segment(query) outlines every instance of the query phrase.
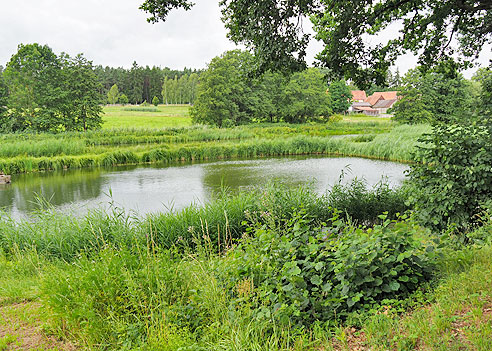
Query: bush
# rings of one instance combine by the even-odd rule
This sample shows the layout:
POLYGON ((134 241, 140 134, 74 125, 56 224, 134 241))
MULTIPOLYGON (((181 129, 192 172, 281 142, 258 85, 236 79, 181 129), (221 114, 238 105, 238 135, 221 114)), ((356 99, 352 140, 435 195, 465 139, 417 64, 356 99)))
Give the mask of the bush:
POLYGON ((160 102, 158 97, 156 96, 155 95, 152 101, 152 104, 157 107, 159 103, 160 102))
POLYGON ((349 226, 335 216, 328 226, 315 227, 311 218, 302 210, 281 225, 253 223, 249 231, 250 237, 245 239, 231 252, 226 264, 223 281, 234 295, 237 305, 254 304, 256 319, 272 318, 286 324, 310 325, 313 321, 331 321, 348 316, 352 311, 367 308, 385 299, 404 297, 414 291, 431 278, 433 263, 430 254, 432 247, 422 242, 419 238, 430 234, 409 220, 399 222, 387 220, 383 215, 383 224, 368 230, 349 226), (243 287, 245 283, 252 287, 245 296, 243 287))
POLYGON ((129 103, 129 99, 128 98, 125 94, 121 94, 118 99, 119 103, 125 105, 129 103))
POLYGON ((424 136, 421 141, 426 145, 419 147, 416 157, 417 163, 411 165, 409 176, 413 189, 410 200, 414 205, 423 224, 437 230, 443 230, 449 225, 454 223, 460 230, 479 224, 478 216, 483 210, 484 203, 492 198, 492 135, 489 128, 475 124, 469 125, 438 125, 433 128, 433 132, 424 136))

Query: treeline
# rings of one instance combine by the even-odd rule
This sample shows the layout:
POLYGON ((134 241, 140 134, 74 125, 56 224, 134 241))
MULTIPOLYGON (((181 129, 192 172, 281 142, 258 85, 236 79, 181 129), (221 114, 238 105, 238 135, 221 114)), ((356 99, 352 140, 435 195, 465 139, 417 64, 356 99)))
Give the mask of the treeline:
POLYGON ((308 121, 327 120, 332 114, 346 111, 349 106, 349 102, 351 95, 348 86, 342 81, 334 82, 328 87, 320 70, 313 68, 287 76, 277 72, 268 72, 260 77, 254 75, 256 60, 250 53, 238 50, 227 52, 211 61, 206 71, 201 74, 196 102, 191 111, 192 118, 195 123, 209 124, 225 127, 255 122, 281 122, 300 123, 308 121))
POLYGON ((161 68, 155 66, 151 68, 149 66, 143 67, 134 62, 131 69, 96 66, 94 70, 101 85, 100 93, 108 97, 108 103, 123 103, 140 104, 144 102, 153 103, 155 97, 159 103, 180 104, 193 104, 196 94, 196 88, 200 71, 195 69, 173 70, 167 67, 161 68), (114 85, 119 90, 114 100, 114 85), (110 98, 108 94, 113 87, 113 93, 110 98))

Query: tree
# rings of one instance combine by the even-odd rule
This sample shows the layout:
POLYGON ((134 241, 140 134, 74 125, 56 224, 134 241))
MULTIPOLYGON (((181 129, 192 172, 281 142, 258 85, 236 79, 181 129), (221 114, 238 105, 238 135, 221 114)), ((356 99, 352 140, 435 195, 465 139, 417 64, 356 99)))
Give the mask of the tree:
POLYGON ((87 60, 80 54, 73 58, 63 53, 60 59, 63 69, 63 77, 65 84, 66 94, 66 98, 58 107, 62 115, 61 124, 66 131, 85 131, 91 129, 97 129, 101 127, 102 121, 101 115, 102 111, 101 105, 104 101, 104 97, 100 92, 100 85, 94 72, 92 62, 87 60))
POLYGON ((248 74, 251 70, 253 62, 253 57, 249 53, 237 50, 225 52, 221 57, 213 58, 207 69, 201 76, 201 83, 198 90, 197 98, 194 105, 191 110, 192 122, 216 125, 220 127, 226 127, 245 123, 251 120, 253 116, 253 106, 250 81, 248 74))
MULTIPOLYGON (((8 89, 4 81, 2 72, 0 72, 0 132, 7 131, 3 129, 8 125, 7 114, 8 93, 8 89)), ((0 66, 0 68, 4 68, 2 67, 0 66)))
POLYGON ((439 122, 449 122, 470 117, 471 105, 472 105, 470 88, 468 82, 458 73, 445 71, 441 68, 427 72, 419 68, 408 71, 402 81, 402 87, 399 93, 403 98, 394 105, 393 112, 397 121, 408 123, 439 122))
POLYGON ((490 68, 486 74, 488 74, 484 78, 481 83, 481 93, 480 97, 481 101, 481 106, 480 111, 482 115, 488 118, 489 123, 492 123, 492 71, 490 68))
POLYGON ((129 99, 128 98, 125 94, 121 94, 119 97, 119 103, 120 103, 124 105, 128 104, 129 103, 129 99))
POLYGON ((138 104, 142 102, 143 88, 142 72, 142 68, 134 61, 131 68, 130 73, 130 82, 129 86, 130 86, 128 95, 130 102, 134 104, 138 104))
POLYGON ((323 79, 323 76, 317 68, 311 68, 304 71, 295 73, 285 87, 283 92, 281 104, 279 107, 281 115, 284 121, 292 123, 302 123, 311 120, 315 120, 322 116, 328 117, 332 112, 330 98, 326 91, 326 86, 323 79))
POLYGON ((199 77, 197 73, 192 73, 189 78, 190 94, 190 104, 194 104, 196 97, 198 84, 199 82, 199 77))
POLYGON ((119 90, 117 85, 115 84, 114 84, 109 91, 107 95, 108 100, 109 104, 116 104, 118 100, 119 96, 119 90))
POLYGON ((157 107, 159 103, 159 100, 157 96, 154 96, 152 100, 152 104, 157 107))
POLYGON ((7 117, 2 125, 3 131, 21 131, 25 130, 57 132, 67 130, 85 130, 99 127, 101 123, 101 104, 100 86, 93 70, 92 63, 79 55, 72 59, 65 53, 57 57, 49 47, 36 44, 24 45, 20 44, 16 54, 11 58, 4 73, 5 81, 9 91, 7 102, 9 110, 7 117))
MULTIPOLYGON (((230 38, 235 42, 245 44, 247 48, 252 49, 258 59, 258 69, 262 72, 269 70, 298 70, 305 67, 305 59, 309 36, 303 32, 302 19, 308 17, 313 22, 316 38, 324 43, 324 49, 316 56, 335 78, 352 78, 360 88, 367 88, 372 83, 384 85, 388 69, 402 53, 411 52, 419 56, 418 63, 427 68, 434 66, 437 62, 457 56, 459 67, 468 67, 485 45, 492 41, 492 2, 488 0, 383 0, 379 1, 365 0, 294 0, 290 1, 272 0, 249 1, 245 0, 221 0, 223 18, 230 38), (376 36, 397 20, 402 24, 399 35, 384 43, 373 45, 365 37, 371 35, 376 36)), ((193 2, 186 0, 147 0, 139 7, 150 14, 149 22, 164 21, 171 10, 178 8, 191 9, 193 2)))
POLYGON ((472 78, 472 81, 477 83, 479 86, 478 97, 480 102, 478 110, 480 114, 492 120, 492 68, 490 67, 479 68, 472 78))
POLYGON ((343 80, 339 80, 331 83, 329 87, 329 91, 331 100, 331 104, 333 112, 338 113, 343 113, 347 111, 350 106, 350 101, 352 97, 351 92, 349 88, 343 80))
POLYGON ((58 58, 49 47, 36 44, 24 45, 20 44, 17 53, 13 55, 4 72, 4 78, 9 90, 8 106, 11 111, 8 122, 4 129, 11 131, 24 130, 29 129, 39 131, 58 131, 60 127, 59 111, 58 107, 66 97, 66 93, 61 76, 61 66, 58 58))

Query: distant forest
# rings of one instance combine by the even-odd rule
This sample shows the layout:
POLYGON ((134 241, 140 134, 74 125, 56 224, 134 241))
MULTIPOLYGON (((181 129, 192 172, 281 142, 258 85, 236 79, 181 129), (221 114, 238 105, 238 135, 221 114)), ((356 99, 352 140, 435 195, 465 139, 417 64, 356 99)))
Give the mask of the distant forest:
POLYGON ((140 104, 144 102, 151 103, 154 97, 158 98, 161 103, 193 103, 198 76, 202 70, 184 68, 184 70, 174 70, 167 67, 163 68, 158 67, 140 66, 134 61, 132 67, 129 69, 122 68, 104 67, 100 65, 94 67, 94 71, 99 80, 102 85, 101 92, 105 97, 110 90, 116 83, 120 96, 124 95, 128 98, 128 102, 132 104, 140 104), (168 89, 165 89, 164 82, 167 82, 168 89), (162 96, 167 92, 167 96, 162 96))

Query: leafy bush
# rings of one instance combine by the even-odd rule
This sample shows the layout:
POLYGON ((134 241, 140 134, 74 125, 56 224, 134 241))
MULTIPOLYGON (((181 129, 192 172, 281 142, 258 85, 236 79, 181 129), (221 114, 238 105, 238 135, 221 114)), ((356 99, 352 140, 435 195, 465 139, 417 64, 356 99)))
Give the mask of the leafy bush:
POLYGON ((430 279, 433 266, 431 256, 432 246, 423 243, 418 237, 429 235, 422 228, 407 220, 399 222, 387 220, 383 215, 383 224, 367 230, 349 226, 335 216, 329 226, 314 227, 312 219, 304 211, 300 211, 282 225, 253 223, 249 231, 250 237, 245 239, 229 254, 223 280, 233 294, 238 305, 249 303, 255 306, 256 319, 272 318, 286 324, 291 323, 309 325, 314 321, 327 321, 347 317, 352 311, 368 307, 382 300, 405 296, 419 288, 422 283, 430 279), (246 281, 252 287, 245 296, 243 286, 246 281))
POLYGON ((129 103, 129 99, 128 98, 125 94, 122 94, 120 95, 118 100, 120 104, 125 105, 129 103))
POLYGON ((438 230, 445 229, 448 225, 453 223, 459 228, 467 228, 479 223, 477 215, 482 212, 484 203, 492 198, 492 135, 489 128, 475 124, 461 125, 438 125, 433 128, 433 132, 426 135, 421 141, 426 145, 419 147, 416 157, 417 163, 412 165, 409 175, 413 190, 410 200, 414 205, 423 224, 438 230))
POLYGON ((160 102, 158 97, 157 96, 154 96, 153 100, 152 98, 152 104, 157 107, 159 103, 160 102))

